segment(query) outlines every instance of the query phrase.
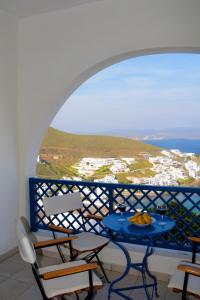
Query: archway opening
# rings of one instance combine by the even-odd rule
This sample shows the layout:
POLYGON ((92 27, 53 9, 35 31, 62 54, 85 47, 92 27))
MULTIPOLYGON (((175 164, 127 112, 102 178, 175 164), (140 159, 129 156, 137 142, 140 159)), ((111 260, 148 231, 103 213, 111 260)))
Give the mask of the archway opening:
POLYGON ((113 65, 96 74, 84 83, 65 103, 54 119, 41 147, 37 168, 37 175, 41 177, 63 178, 85 180, 106 180, 117 183, 141 183, 159 185, 171 185, 194 184, 199 185, 200 165, 199 155, 200 151, 200 130, 199 122, 200 90, 198 84, 200 75, 199 71, 200 59, 199 55, 191 54, 158 54, 129 59, 113 65))

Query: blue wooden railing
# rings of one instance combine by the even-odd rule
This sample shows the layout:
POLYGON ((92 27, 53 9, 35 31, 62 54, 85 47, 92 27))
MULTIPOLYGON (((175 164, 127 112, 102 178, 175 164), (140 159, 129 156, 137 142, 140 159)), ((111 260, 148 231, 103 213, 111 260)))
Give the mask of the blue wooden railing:
MULTIPOLYGON (((43 208, 43 198, 55 195, 71 193, 77 191, 81 192, 84 209, 82 214, 92 214, 99 213, 102 217, 117 211, 117 204, 123 199, 127 203, 128 211, 135 211, 139 209, 150 211, 155 211, 156 206, 164 204, 168 205, 168 210, 167 215, 176 220, 176 227, 170 232, 155 240, 156 246, 160 247, 190 251, 191 245, 186 237, 190 235, 200 236, 200 188, 184 187, 152 186, 125 184, 113 184, 92 182, 59 180, 35 178, 30 178, 29 182, 30 194, 30 204, 31 226, 33 231, 40 229, 47 229, 49 221, 56 225, 61 225, 78 231, 83 230, 83 225, 81 216, 79 212, 62 214, 53 216, 48 219, 43 208)), ((106 231, 101 222, 95 221, 90 219, 86 219, 85 227, 87 231, 95 232, 102 235, 106 235, 106 231)), ((145 240, 138 240, 134 239, 132 243, 145 244, 145 240)))

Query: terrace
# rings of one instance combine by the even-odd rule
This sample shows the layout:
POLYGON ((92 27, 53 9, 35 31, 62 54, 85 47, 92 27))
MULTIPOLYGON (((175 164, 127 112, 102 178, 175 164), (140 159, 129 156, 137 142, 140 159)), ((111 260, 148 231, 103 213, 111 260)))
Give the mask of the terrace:
MULTIPOLYGON (((73 181, 32 178, 29 181, 30 193, 30 201, 31 223, 32 229, 40 240, 48 237, 49 233, 47 227, 49 220, 44 211, 43 202, 44 197, 49 197, 79 191, 82 195, 82 199, 84 207, 84 214, 97 214, 103 217, 117 211, 117 205, 122 199, 126 201, 128 210, 133 212, 139 209, 153 211, 156 205, 166 203, 169 208, 168 215, 172 217, 176 220, 176 228, 171 232, 161 238, 156 239, 155 246, 156 246, 155 253, 150 261, 150 269, 158 278, 158 289, 161 300, 176 299, 181 299, 181 295, 174 292, 167 287, 170 276, 176 268, 176 264, 183 258, 190 258, 191 245, 186 237, 194 234, 199 235, 200 229, 199 223, 200 205, 200 188, 194 188, 140 186, 136 185, 112 184, 89 182, 77 182, 73 181)), ((26 265, 17 253, 0 262, 0 300, 14 299, 18 300, 29 299, 42 299, 38 288, 33 277, 30 267, 26 265)), ((124 267, 124 263, 123 256, 115 246, 111 245, 106 247, 101 257, 107 270, 108 276, 111 281, 120 275, 124 267), (116 265, 116 257, 117 259, 120 263, 116 265), (115 251, 114 260, 113 257, 113 251, 115 251)), ((65 226, 79 231, 84 230, 80 221, 80 214, 58 214, 50 221, 57 225, 65 226)), ((143 254, 146 241, 137 240, 133 240, 131 245, 125 244, 136 260, 143 254)), ((42 256, 39 257, 39 263, 43 266, 53 264, 60 263, 60 259, 54 251, 44 251, 42 256)), ((121 287, 139 283, 142 279, 138 271, 133 271, 118 285, 121 287)), ((89 220, 86 225, 87 231, 94 232, 99 234, 106 235, 105 229, 101 222, 89 220)), ((126 294, 133 299, 145 299, 145 294, 144 290, 138 290, 136 291, 130 291, 126 294)), ((107 299, 109 285, 104 282, 104 287, 97 294, 95 299, 107 299)), ((120 299, 119 296, 113 295, 111 299, 120 299)), ((121 242, 129 242, 125 240, 118 240, 121 242)), ((85 296, 84 292, 79 299, 85 296)), ((191 300, 196 298, 190 296, 191 300)), ((72 295, 69 299, 74 299, 72 295)))
MULTIPOLYGON (((93 182, 57 180, 34 178, 29 179, 30 192, 31 222, 32 230, 36 232, 39 230, 38 238, 44 238, 49 230, 47 226, 51 221, 54 225, 63 226, 78 231, 84 230, 79 213, 58 214, 50 219, 45 215, 43 204, 44 197, 48 197, 71 193, 78 191, 81 193, 84 207, 83 215, 94 214, 104 217, 118 211, 117 204, 124 200, 127 205, 127 211, 133 212, 140 210, 154 212, 157 205, 167 204, 168 210, 167 215, 176 220, 176 227, 170 232, 155 240, 155 252, 150 261, 150 270, 155 273, 158 278, 162 278, 165 281, 161 285, 167 286, 167 282, 175 270, 181 259, 190 259, 191 245, 186 236, 199 235, 200 231, 199 221, 200 209, 200 188, 174 187, 146 186, 133 185, 99 183, 93 182)), ((112 270, 123 270, 124 266, 124 261, 122 253, 112 245, 108 245, 102 254, 101 258, 105 265, 110 271, 110 276, 113 277, 112 270), (115 256, 112 255, 115 250, 115 256)), ((140 260, 144 252, 145 246, 147 241, 139 239, 132 239, 130 244, 125 244, 134 258, 140 260)), ((107 233, 102 223, 96 220, 88 220, 84 225, 87 231, 107 236, 107 233)), ((119 238, 118 241, 125 243, 130 243, 130 240, 119 238)), ((178 300, 179 295, 174 295, 178 300)), ((166 291, 167 295, 171 292, 166 291)))
MULTIPOLYGON (((48 236, 48 232, 44 230, 45 219, 40 202, 35 203, 34 193, 38 193, 38 198, 49 192, 47 187, 41 185, 46 183, 41 181, 40 192, 34 188, 30 203, 28 185, 29 178, 35 176, 35 166, 42 139, 51 121, 63 104, 76 89, 85 81, 94 74, 112 64, 127 58, 156 53, 172 53, 176 52, 199 53, 200 49, 200 2, 195 0, 188 1, 176 0, 172 1, 148 0, 135 1, 125 0, 76 0, 57 1, 45 0, 36 1, 32 0, 1 0, 0 5, 0 119, 1 120, 0 133, 1 142, 0 155, 1 178, 0 183, 1 194, 0 229, 1 240, 0 245, 0 299, 25 299, 33 297, 39 300, 39 296, 28 280, 26 268, 17 256, 12 256, 17 252, 16 225, 16 218, 22 214, 30 220, 30 204, 31 209, 33 230, 40 229, 37 233, 38 238, 48 236)), ((157 249, 150 262, 151 271, 164 274, 163 278, 172 273, 174 267, 180 259, 189 257, 189 245, 185 238, 188 229, 190 234, 193 229, 187 226, 187 221, 178 216, 183 228, 178 227, 176 232, 164 239, 157 241, 157 249)), ((125 187, 113 186, 110 190, 105 186, 99 183, 99 187, 105 197, 105 202, 101 202, 97 196, 97 203, 92 204, 91 209, 104 215, 115 209, 115 202, 124 196, 121 189, 125 187)), ((156 195, 156 189, 151 192, 154 198, 144 190, 138 194, 133 192, 134 188, 130 187, 130 198, 147 197, 145 207, 154 206, 155 198, 162 196, 164 202, 176 199, 177 190, 167 190, 169 198, 165 199, 163 192, 165 188, 158 189, 160 195, 156 195)), ((195 209, 199 210, 199 204, 193 200, 194 194, 200 195, 198 190, 184 190, 182 194, 184 202, 189 204, 188 210, 195 209)), ((121 271, 122 265, 116 265, 111 254, 114 249, 108 248, 102 255, 105 264, 109 270, 121 271)), ((129 248, 138 258, 143 250, 144 245, 129 244, 129 248)), ((166 282, 160 293, 166 292, 165 299, 172 299, 178 297, 166 289, 166 282)), ((103 227, 90 223, 88 229, 103 233, 103 227)), ((82 192, 83 200, 89 209, 90 202, 89 195, 82 192)), ((86 183, 85 188, 89 189, 89 193, 95 191, 96 185, 86 183)), ((82 189, 83 183, 74 182, 75 189, 82 189)), ((138 205, 138 199, 130 205, 138 205)))

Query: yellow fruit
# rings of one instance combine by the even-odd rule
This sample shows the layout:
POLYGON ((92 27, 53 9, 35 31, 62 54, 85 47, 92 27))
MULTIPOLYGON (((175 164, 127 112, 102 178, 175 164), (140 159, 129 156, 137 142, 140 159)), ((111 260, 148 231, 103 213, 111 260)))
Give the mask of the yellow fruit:
POLYGON ((137 224, 141 224, 141 219, 139 218, 133 223, 137 224))
POLYGON ((144 215, 141 216, 142 224, 146 224, 145 223, 144 215))
POLYGON ((134 217, 130 217, 129 220, 130 222, 134 222, 135 218, 134 217))
POLYGON ((135 223, 137 223, 138 219, 141 215, 143 213, 139 212, 136 212, 134 215, 129 218, 129 221, 135 223))
POLYGON ((142 224, 143 220, 142 222, 142 215, 138 216, 134 223, 138 224, 142 224))
POLYGON ((129 218, 129 221, 136 224, 142 225, 147 224, 151 224, 152 222, 151 216, 148 213, 136 212, 133 216, 129 218))
POLYGON ((152 222, 151 216, 147 213, 145 213, 144 212, 143 217, 145 224, 151 224, 152 222))
POLYGON ((142 214, 142 212, 137 211, 134 215, 135 216, 143 215, 142 214))

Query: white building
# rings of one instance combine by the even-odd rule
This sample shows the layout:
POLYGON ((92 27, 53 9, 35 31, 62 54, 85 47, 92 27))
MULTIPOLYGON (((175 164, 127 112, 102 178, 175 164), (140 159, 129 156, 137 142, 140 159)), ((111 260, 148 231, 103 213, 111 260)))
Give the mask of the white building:
POLYGON ((135 158, 128 158, 122 157, 121 159, 125 161, 128 165, 133 164, 135 162, 135 158))
POLYGON ((128 169, 127 164, 122 161, 118 160, 117 160, 113 162, 115 163, 110 167, 111 172, 115 174, 117 173, 124 172, 129 172, 129 167, 128 169))
POLYGON ((77 169, 79 174, 82 175, 91 176, 89 175, 95 174, 93 173, 99 169, 104 166, 108 166, 116 162, 117 160, 114 158, 99 158, 85 157, 83 158, 82 158, 78 165, 74 166, 77 169))
POLYGON ((170 151, 174 154, 180 157, 184 157, 184 154, 178 149, 171 149, 170 151))
POLYGON ((195 162, 190 160, 185 163, 185 167, 188 171, 189 172, 189 176, 193 178, 198 178, 199 176, 198 177, 198 173, 200 170, 200 166, 195 162))
MULTIPOLYGON (((104 178, 100 179, 95 179, 94 182, 98 182, 113 183, 118 183, 118 181, 115 177, 115 175, 106 175, 104 178)), ((102 191, 101 192, 102 194, 102 191)))
POLYGON ((170 151, 164 150, 162 150, 161 153, 162 154, 170 158, 174 157, 173 156, 172 152, 171 154, 170 151))
POLYGON ((172 158, 171 158, 164 156, 158 156, 154 157, 149 157, 149 162, 153 164, 156 163, 164 164, 169 165, 173 164, 173 162, 172 158))

